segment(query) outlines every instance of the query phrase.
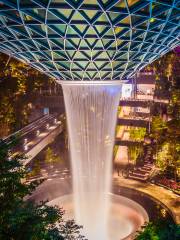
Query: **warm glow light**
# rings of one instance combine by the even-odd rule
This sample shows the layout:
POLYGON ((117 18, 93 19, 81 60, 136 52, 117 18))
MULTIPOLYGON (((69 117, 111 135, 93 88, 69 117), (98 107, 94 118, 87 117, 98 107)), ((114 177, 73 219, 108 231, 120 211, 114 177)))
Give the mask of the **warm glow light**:
POLYGON ((40 130, 37 130, 36 132, 36 136, 39 136, 40 134, 40 130))
POLYGON ((24 150, 27 151, 28 149, 28 145, 24 145, 24 150))
POLYGON ((132 97, 133 85, 131 84, 122 84, 122 98, 131 98, 132 97))

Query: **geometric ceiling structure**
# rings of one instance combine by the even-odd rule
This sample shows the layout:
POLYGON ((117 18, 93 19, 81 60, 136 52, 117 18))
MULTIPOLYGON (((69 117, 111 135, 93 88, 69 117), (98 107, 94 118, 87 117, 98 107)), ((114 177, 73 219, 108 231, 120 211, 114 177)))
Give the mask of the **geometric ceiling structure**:
POLYGON ((109 80, 121 80, 131 78, 138 71, 175 47, 179 45, 180 25, 180 0, 74 0, 0 0, 0 51, 27 62, 37 69, 59 80, 92 81, 100 80, 104 81, 109 80))

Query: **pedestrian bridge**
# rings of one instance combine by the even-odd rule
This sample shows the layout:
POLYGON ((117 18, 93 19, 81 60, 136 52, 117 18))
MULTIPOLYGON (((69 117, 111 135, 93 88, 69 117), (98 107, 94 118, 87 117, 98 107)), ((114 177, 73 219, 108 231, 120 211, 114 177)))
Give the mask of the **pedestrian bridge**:
POLYGON ((115 145, 122 146, 138 146, 143 144, 145 142, 143 141, 137 141, 133 140, 135 141, 131 140, 124 140, 120 138, 116 138, 115 141, 115 145))
POLYGON ((130 117, 132 118, 128 117, 120 117, 122 118, 118 118, 117 123, 118 125, 129 126, 139 127, 143 127, 147 128, 149 123, 149 119, 147 118, 143 119, 145 118, 130 117))
POLYGON ((152 100, 146 99, 139 99, 135 98, 123 99, 120 100, 120 106, 124 106, 137 107, 149 107, 153 104, 156 103, 163 104, 165 105, 169 103, 169 100, 167 99, 157 99, 153 97, 153 99, 152 100))
POLYGON ((63 130, 63 125, 61 121, 57 119, 58 118, 54 115, 46 115, 34 121, 28 125, 18 131, 7 137, 2 140, 9 144, 16 136, 19 140, 17 144, 12 150, 12 154, 14 155, 18 153, 21 153, 26 154, 27 158, 24 160, 23 164, 26 165, 43 149, 55 139, 55 137, 59 135, 63 130))

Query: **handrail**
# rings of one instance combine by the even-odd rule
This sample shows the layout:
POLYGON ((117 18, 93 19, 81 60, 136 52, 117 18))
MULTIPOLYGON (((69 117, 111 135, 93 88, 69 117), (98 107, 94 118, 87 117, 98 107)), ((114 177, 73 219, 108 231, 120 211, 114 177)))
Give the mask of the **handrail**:
POLYGON ((55 116, 53 115, 44 115, 44 116, 32 122, 26 126, 15 132, 11 134, 4 138, 3 137, 3 141, 6 141, 14 136, 18 135, 19 133, 19 135, 24 132, 24 134, 22 134, 22 136, 27 134, 30 130, 33 130, 33 126, 36 122, 37 126, 40 122, 45 122, 52 119, 55 116))

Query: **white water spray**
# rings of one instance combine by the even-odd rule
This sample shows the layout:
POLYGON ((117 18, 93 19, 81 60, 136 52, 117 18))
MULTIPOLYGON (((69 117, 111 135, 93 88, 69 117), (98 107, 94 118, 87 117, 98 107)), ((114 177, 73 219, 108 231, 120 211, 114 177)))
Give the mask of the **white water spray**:
POLYGON ((113 83, 92 83, 74 83, 62 84, 64 94, 67 118, 70 144, 73 180, 73 186, 75 210, 75 216, 77 223, 83 225, 84 233, 89 240, 104 240, 108 239, 108 222, 109 200, 105 195, 110 192, 112 179, 112 155, 114 143, 114 137, 117 114, 117 109, 121 94, 121 85, 113 83))

